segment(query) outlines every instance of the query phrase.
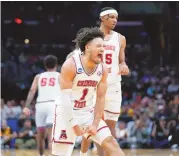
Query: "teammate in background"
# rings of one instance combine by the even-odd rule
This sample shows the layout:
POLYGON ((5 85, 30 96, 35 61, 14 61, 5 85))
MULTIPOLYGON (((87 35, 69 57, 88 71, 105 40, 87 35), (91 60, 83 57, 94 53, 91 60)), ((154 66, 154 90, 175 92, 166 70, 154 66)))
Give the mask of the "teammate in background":
MULTIPOLYGON (((108 79, 107 77, 108 84, 108 88, 106 94, 104 113, 104 119, 107 125, 110 129, 113 136, 115 137, 115 129, 116 123, 118 120, 120 113, 122 99, 121 86, 121 75, 128 75, 129 73, 129 69, 125 62, 125 54, 126 40, 124 36, 117 32, 113 31, 117 23, 118 18, 118 14, 116 10, 114 8, 110 7, 106 7, 101 10, 100 15, 100 29, 104 34, 105 35, 104 40, 104 48, 103 61, 106 66, 107 66, 108 70, 108 79)), ((84 138, 83 139, 81 147, 81 156, 86 156, 87 154, 88 147, 90 143, 89 141, 84 138)), ((105 155, 101 148, 97 145, 99 155, 101 156, 105 155)))
POLYGON ((106 7, 101 10, 100 16, 101 22, 100 29, 105 35, 104 42, 105 48, 103 58, 104 64, 108 65, 107 66, 109 75, 108 76, 108 89, 106 95, 106 100, 104 112, 104 119, 107 124, 109 127, 113 136, 115 137, 115 129, 116 123, 118 120, 120 113, 122 99, 121 86, 121 75, 128 75, 129 73, 129 69, 125 62, 125 56, 126 40, 124 36, 117 32, 113 31, 117 23, 118 18, 118 14, 116 10, 110 7, 106 7))
MULTIPOLYGON (((66 59, 70 58, 75 54, 81 54, 81 51, 78 44, 76 44, 75 47, 75 49, 67 55, 66 59)), ((79 29, 77 33, 76 34, 76 39, 78 35, 82 32, 83 32, 84 29, 89 29, 86 27, 84 28, 79 29)), ((75 40, 72 41, 75 42, 75 40)))
POLYGON ((53 127, 53 131, 52 154, 60 156, 71 156, 73 149, 73 145, 75 142, 75 137, 83 135, 86 139, 91 139, 101 145, 105 150, 109 156, 124 156, 118 144, 112 135, 109 129, 103 120, 101 119, 103 114, 105 98, 105 95, 107 87, 107 68, 101 63, 104 50, 103 39, 103 34, 97 27, 85 29, 77 36, 76 40, 83 54, 75 54, 73 57, 66 60, 61 69, 60 83, 61 89, 61 95, 57 101, 56 99, 55 118, 53 127), (95 94, 97 94, 96 104, 94 105, 93 99, 95 94))
POLYGON ((44 61, 44 65, 47 71, 43 73, 36 75, 34 79, 27 98, 26 102, 26 106, 23 111, 26 116, 30 116, 30 106, 36 92, 38 89, 38 95, 36 105, 36 112, 35 119, 37 130, 37 134, 38 138, 37 141, 39 153, 40 156, 44 156, 44 151, 45 141, 44 143, 45 135, 45 131, 47 127, 47 129, 49 150, 51 150, 51 135, 52 127, 54 119, 53 120, 54 115, 55 105, 55 99, 59 96, 60 92, 59 78, 59 74, 60 73, 56 72, 57 66, 57 57, 56 57, 52 55, 49 55, 45 57, 44 61))

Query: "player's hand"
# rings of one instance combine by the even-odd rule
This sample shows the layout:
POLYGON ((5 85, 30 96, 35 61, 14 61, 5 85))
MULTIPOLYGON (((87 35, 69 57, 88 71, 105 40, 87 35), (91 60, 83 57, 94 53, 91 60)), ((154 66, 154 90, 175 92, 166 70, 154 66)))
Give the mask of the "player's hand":
POLYGON ((120 64, 119 67, 120 65, 120 69, 118 70, 120 70, 118 74, 123 75, 128 75, 129 73, 129 69, 127 65, 125 64, 120 64))
POLYGON ((74 132, 76 135, 77 136, 81 136, 86 132, 84 130, 79 127, 79 125, 75 125, 73 128, 74 132))
POLYGON ((93 125, 88 126, 85 130, 85 132, 91 135, 96 135, 97 131, 97 126, 96 126, 92 124, 93 125))
POLYGON ((27 116, 30 116, 30 109, 26 107, 23 109, 23 114, 24 112, 25 116, 29 117, 27 116))

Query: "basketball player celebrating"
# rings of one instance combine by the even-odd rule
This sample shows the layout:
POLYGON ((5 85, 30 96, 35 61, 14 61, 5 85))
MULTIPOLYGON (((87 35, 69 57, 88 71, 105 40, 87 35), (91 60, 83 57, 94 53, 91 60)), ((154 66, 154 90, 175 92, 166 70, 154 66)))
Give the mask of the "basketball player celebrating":
POLYGON ((55 100, 59 95, 60 90, 59 79, 59 74, 60 73, 56 72, 57 66, 57 57, 50 55, 49 55, 45 57, 44 61, 44 65, 47 71, 43 73, 36 75, 34 79, 27 98, 26 102, 26 106, 23 111, 25 115, 29 116, 30 114, 30 108, 29 110, 32 101, 37 90, 38 88, 38 95, 36 105, 36 110, 35 119, 37 130, 37 135, 38 137, 37 142, 38 146, 39 154, 41 156, 44 154, 44 148, 45 130, 47 127, 48 137, 48 143, 50 151, 51 149, 51 133, 52 129, 55 106, 55 100))
MULTIPOLYGON (((121 75, 128 75, 129 73, 129 69, 125 62, 125 53, 126 41, 125 37, 117 32, 113 31, 117 23, 118 15, 117 11, 113 8, 109 7, 106 7, 101 10, 100 17, 100 29, 104 34, 105 35, 104 40, 104 48, 103 61, 106 66, 107 66, 108 72, 108 78, 107 80, 108 84, 108 88, 106 94, 104 113, 104 119, 107 125, 110 129, 113 136, 115 137, 115 127, 119 117, 121 105, 122 98, 121 91, 121 75)), ((87 152, 90 142, 84 138, 83 139, 81 149, 81 153, 80 151, 81 156, 87 156, 87 152)), ((103 156, 105 154, 104 153, 97 144, 99 156, 103 156)))
POLYGON ((73 57, 66 60, 61 69, 60 83, 61 89, 61 95, 59 99, 60 100, 56 100, 55 118, 52 135, 53 136, 52 149, 52 154, 60 156, 71 156, 75 137, 83 135, 88 139, 89 138, 101 145, 102 148, 107 152, 109 156, 118 156, 123 154, 116 141, 112 135, 109 129, 103 120, 101 120, 103 113, 104 107, 105 95, 107 87, 107 68, 101 63, 102 59, 102 55, 104 51, 104 47, 103 34, 98 28, 94 27, 95 28, 86 28, 77 36, 76 40, 83 54, 75 54, 73 57), (95 94, 97 94, 96 103, 94 108, 93 100, 95 94))

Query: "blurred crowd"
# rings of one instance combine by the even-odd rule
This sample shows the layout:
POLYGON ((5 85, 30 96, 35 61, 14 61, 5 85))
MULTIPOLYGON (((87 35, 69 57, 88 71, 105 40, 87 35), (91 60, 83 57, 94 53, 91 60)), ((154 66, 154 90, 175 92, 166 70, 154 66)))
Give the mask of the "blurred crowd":
POLYGON ((135 67, 132 69, 130 78, 127 82, 123 84, 123 101, 121 114, 117 128, 116 136, 119 142, 122 147, 131 148, 170 148, 168 147, 175 148, 179 145, 179 83, 177 77, 176 79, 175 70, 168 66, 152 70, 141 68, 135 67))

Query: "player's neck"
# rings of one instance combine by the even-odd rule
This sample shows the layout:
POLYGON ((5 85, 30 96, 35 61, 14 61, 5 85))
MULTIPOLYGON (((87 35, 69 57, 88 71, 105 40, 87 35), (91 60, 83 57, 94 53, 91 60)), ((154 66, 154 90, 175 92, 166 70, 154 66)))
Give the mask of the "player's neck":
POLYGON ((95 69, 97 65, 89 59, 87 58, 89 57, 83 56, 82 57, 82 62, 83 66, 88 73, 90 73, 95 69))
POLYGON ((47 72, 55 72, 57 70, 55 69, 48 69, 47 72))
POLYGON ((102 24, 101 23, 100 29, 104 34, 105 36, 111 34, 111 32, 112 30, 108 28, 102 24))

